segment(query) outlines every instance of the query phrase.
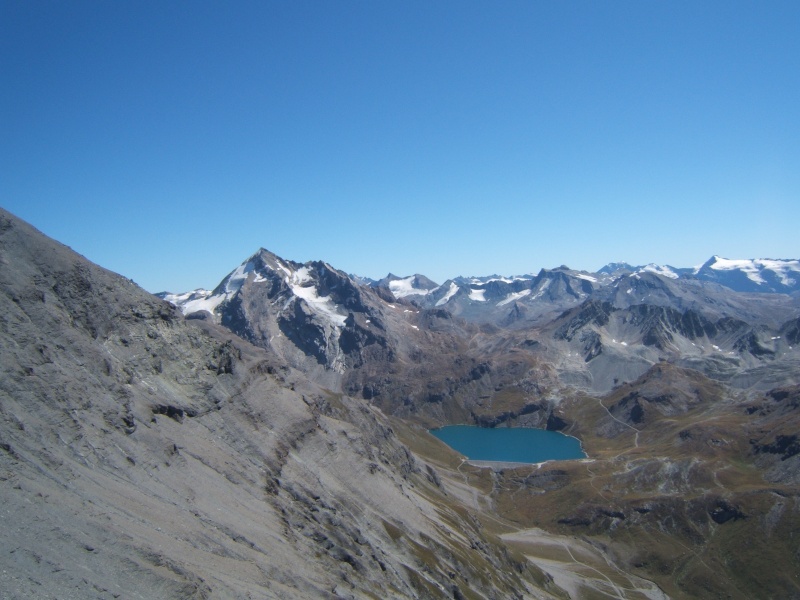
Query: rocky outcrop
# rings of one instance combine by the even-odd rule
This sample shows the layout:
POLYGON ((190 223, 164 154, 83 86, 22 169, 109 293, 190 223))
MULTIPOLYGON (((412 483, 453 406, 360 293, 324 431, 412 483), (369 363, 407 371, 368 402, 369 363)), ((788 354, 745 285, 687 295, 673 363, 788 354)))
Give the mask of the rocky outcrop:
MULTIPOLYGON (((276 353, 255 346, 208 319, 184 320, 174 308, 123 278, 95 266, 6 213, 0 212, 0 445, 0 499, 5 517, 0 536, 4 552, 0 585, 4 597, 140 597, 189 599, 218 597, 313 598, 394 596, 408 598, 451 597, 459 589, 490 597, 513 597, 532 593, 537 587, 531 572, 500 543, 486 534, 401 443, 379 410, 315 384, 276 353)), ((257 341, 266 332, 257 321, 248 335, 257 341)), ((265 297, 281 286, 264 288, 265 297)), ((247 314, 247 301, 238 305, 247 314)))
POLYGON ((608 303, 599 302, 592 300, 588 300, 578 308, 563 313, 559 319, 565 322, 555 330, 554 338, 571 341, 580 330, 589 325, 594 325, 600 327, 606 325, 609 321, 610 316, 614 309, 612 305, 608 303))
POLYGON ((676 367, 667 363, 659 363, 651 368, 637 380, 620 388, 607 396, 610 403, 609 414, 622 421, 637 425, 650 421, 653 417, 673 416, 685 413, 704 403, 712 403, 718 401, 724 394, 723 388, 693 371, 676 367))

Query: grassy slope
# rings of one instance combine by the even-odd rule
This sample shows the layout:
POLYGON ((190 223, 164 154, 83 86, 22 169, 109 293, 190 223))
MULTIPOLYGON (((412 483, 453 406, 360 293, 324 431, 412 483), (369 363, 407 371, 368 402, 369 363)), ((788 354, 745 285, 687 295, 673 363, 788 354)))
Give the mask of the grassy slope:
POLYGON ((800 428, 800 412, 791 406, 781 411, 740 399, 696 373, 661 364, 638 381, 621 387, 602 399, 576 395, 562 402, 563 417, 574 424, 568 432, 581 438, 591 459, 491 471, 472 467, 420 431, 404 429, 401 438, 438 469, 448 491, 468 503, 471 493, 473 510, 486 527, 505 538, 510 547, 531 557, 557 588, 587 597, 659 597, 646 581, 654 582, 671 597, 784 598, 800 595, 800 551, 800 488, 790 480, 766 482, 764 464, 758 464, 751 440, 769 442, 800 428))

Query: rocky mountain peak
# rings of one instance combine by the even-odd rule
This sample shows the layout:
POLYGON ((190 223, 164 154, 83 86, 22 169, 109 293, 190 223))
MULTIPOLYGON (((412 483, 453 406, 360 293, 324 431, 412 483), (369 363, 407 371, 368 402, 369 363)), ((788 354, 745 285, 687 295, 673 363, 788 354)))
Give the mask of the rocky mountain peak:
POLYGON ((597 271, 600 274, 605 274, 615 276, 617 276, 626 272, 634 272, 640 269, 641 267, 631 265, 626 262, 613 262, 605 265, 597 271))
POLYGON ((727 259, 715 255, 694 271, 694 276, 700 279, 719 283, 736 291, 744 292, 791 293, 800 291, 800 260, 792 259, 727 259))
MULTIPOLYGON (((650 597, 792 597, 798 593, 796 539, 800 444, 797 437, 800 306, 787 294, 741 292, 674 270, 675 278, 652 264, 614 277, 559 268, 524 277, 458 278, 437 286, 419 276, 387 278, 386 287, 362 282, 321 261, 294 263, 261 249, 229 273, 215 289, 170 296, 192 320, 124 278, 93 265, 5 213, 0 213, 0 477, 0 501, 13 518, 0 531, 5 552, 0 588, 8 597, 136 597, 367 598, 557 597, 635 593, 650 597), (555 428, 580 438, 590 458, 532 465, 475 463, 434 441, 425 428, 450 423, 555 428), (397 299, 388 284, 407 281, 408 287, 429 292, 397 299)), ((786 261, 753 261, 733 267, 717 256, 709 271, 792 278, 786 261)))
MULTIPOLYGON (((0 594, 5 598, 69 597, 74 598, 301 598, 378 597, 387 592, 403 598, 463 597, 464 593, 509 597, 521 590, 531 593, 539 587, 532 573, 495 537, 486 535, 467 507, 445 494, 437 472, 400 442, 385 416, 363 402, 319 385, 268 349, 259 348, 208 320, 184 320, 175 308, 120 276, 98 267, 0 209, 0 459, 0 503, 12 518, 0 528, 0 541, 5 548, 0 577, 0 594)), ((285 268, 305 268, 259 253, 241 265, 218 288, 222 319, 234 305, 244 309, 252 298, 268 302, 271 288, 260 281, 285 268)), ((308 265, 308 279, 332 292, 348 283, 324 264, 308 265)), ((309 305, 282 295, 274 297, 307 312, 309 305)), ((358 332, 358 318, 351 314, 343 328, 358 332)), ((285 286, 300 285, 286 272, 285 286)))
POLYGON ((417 274, 405 277, 398 277, 390 272, 386 277, 374 283, 372 287, 384 288, 389 290, 395 298, 404 298, 410 296, 425 296, 440 287, 439 285, 423 275, 417 274))

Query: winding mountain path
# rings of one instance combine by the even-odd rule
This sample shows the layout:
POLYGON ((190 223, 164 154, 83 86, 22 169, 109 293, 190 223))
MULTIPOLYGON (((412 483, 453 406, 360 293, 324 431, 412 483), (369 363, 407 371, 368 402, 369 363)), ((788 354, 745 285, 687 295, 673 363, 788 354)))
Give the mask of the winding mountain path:
POLYGON ((638 448, 639 444, 638 442, 640 430, 621 420, 614 416, 606 406, 602 403, 602 399, 598 398, 598 402, 600 406, 604 409, 613 420, 631 429, 635 432, 634 443, 634 448, 638 448))

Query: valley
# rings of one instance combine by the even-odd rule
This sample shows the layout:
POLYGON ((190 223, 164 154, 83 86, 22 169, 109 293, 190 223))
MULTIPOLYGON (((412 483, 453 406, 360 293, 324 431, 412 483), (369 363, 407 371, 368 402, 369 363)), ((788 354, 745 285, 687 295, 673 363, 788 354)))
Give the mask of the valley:
POLYGON ((0 213, 0 365, 0 468, 5 556, 0 587, 7 597, 125 598, 785 598, 800 597, 800 298, 796 287, 797 261, 732 261, 715 257, 696 270, 616 264, 594 274, 560 268, 520 277, 457 278, 438 285, 421 275, 372 281, 348 275, 322 261, 298 264, 261 249, 226 276, 216 289, 151 295, 122 276, 103 270, 4 211, 0 213), (428 428, 464 423, 486 427, 531 427, 578 437, 588 458, 526 464, 470 462, 428 433, 428 428))
MULTIPOLYGON (((591 459, 519 466, 436 460, 444 452, 415 437, 404 440, 416 454, 433 463, 442 480, 459 486, 462 501, 511 527, 495 533, 525 539, 514 547, 529 556, 550 556, 553 541, 534 551, 529 530, 581 541, 593 550, 592 569, 612 581, 622 573, 652 584, 628 586, 637 592, 622 593, 608 582, 589 586, 588 597, 633 597, 648 589, 672 597, 783 597, 787 590, 797 590, 797 546, 794 538, 797 525, 797 449, 770 455, 759 448, 789 448, 800 425, 796 408, 772 408, 772 396, 797 397, 800 374, 797 328, 800 305, 792 277, 797 261, 769 262, 778 274, 753 274, 758 261, 745 264, 714 258, 696 271, 616 265, 594 275, 561 268, 526 277, 456 279, 439 286, 423 276, 360 283, 346 275, 332 285, 329 265, 314 264, 339 312, 348 314, 339 338, 348 341, 335 355, 344 369, 336 381, 347 394, 363 398, 400 422, 425 427, 467 422, 487 427, 526 426, 565 432, 579 438, 591 459), (756 280, 782 282, 784 293, 754 292, 756 280), (778 411, 786 421, 757 416, 770 410, 778 411), (745 266, 745 274, 730 271, 734 265, 745 266), (765 563, 783 567, 764 570, 765 563)), ((268 346, 302 361, 291 346, 278 346, 272 337, 268 346)), ((569 558, 557 568, 574 570, 580 561, 569 558)), ((307 264, 303 278, 315 270, 307 264)), ((264 315, 255 302, 250 309, 264 315)))

